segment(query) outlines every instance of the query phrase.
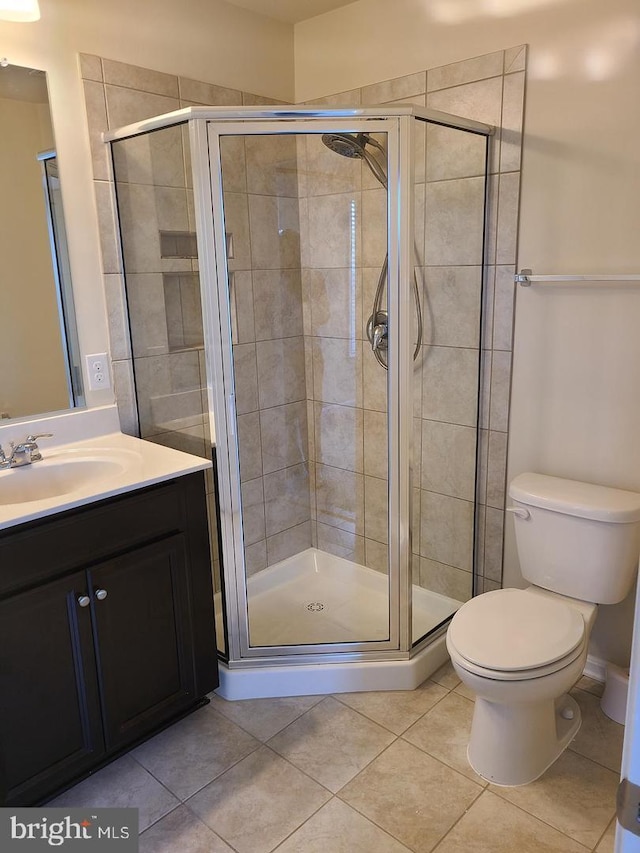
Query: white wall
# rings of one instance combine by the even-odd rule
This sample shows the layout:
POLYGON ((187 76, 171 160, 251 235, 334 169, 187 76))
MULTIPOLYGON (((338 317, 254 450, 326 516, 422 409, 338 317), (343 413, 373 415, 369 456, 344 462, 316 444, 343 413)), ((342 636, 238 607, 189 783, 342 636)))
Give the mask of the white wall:
MULTIPOLYGON (((364 0, 296 25, 296 99, 305 100, 522 43, 530 44, 526 105, 518 263, 539 273, 640 273, 640 107, 640 5, 634 0, 387 0, 364 0)), ((599 287, 588 289, 518 289, 517 299, 508 477, 527 469, 640 490, 640 287, 599 287)), ((617 608, 603 608, 594 632, 592 653, 624 664, 629 658, 632 608, 629 602, 617 608)), ((523 585, 509 525, 505 556, 505 585, 523 585)))
MULTIPOLYGON (((0 55, 13 64, 43 69, 47 72, 64 202, 81 349, 86 353, 108 350, 106 315, 100 263, 98 231, 84 100, 78 65, 78 53, 84 52, 290 101, 293 95, 293 34, 292 27, 215 0, 40 0, 42 20, 28 24, 0 23, 0 55)), ((111 392, 87 392, 89 404, 111 402, 111 392)))

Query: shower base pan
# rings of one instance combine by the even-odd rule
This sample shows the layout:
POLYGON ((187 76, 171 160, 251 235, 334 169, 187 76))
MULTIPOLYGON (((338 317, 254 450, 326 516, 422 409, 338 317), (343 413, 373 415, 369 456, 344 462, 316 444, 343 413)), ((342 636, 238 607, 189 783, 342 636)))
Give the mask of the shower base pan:
MULTIPOLYGON (((291 646, 299 647, 310 644, 357 643, 389 639, 389 599, 387 575, 317 549, 310 548, 252 576, 247 585, 250 643, 252 647, 291 646)), ((279 663, 279 656, 273 655, 273 665, 266 665, 264 657, 253 668, 247 660, 239 666, 221 664, 219 694, 228 699, 254 698, 368 690, 413 689, 448 659, 443 636, 439 636, 410 659, 356 660, 347 652, 336 651, 335 662, 295 662, 279 663)), ((412 635, 414 642, 444 623, 463 603, 413 585, 412 635)), ((221 619, 221 597, 216 594, 216 618, 221 619)))

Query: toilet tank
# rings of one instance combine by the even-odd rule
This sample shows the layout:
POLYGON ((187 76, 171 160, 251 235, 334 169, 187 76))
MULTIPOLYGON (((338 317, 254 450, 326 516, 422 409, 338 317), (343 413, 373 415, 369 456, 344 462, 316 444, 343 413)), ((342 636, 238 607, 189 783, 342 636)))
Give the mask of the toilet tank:
POLYGON ((523 577, 536 586, 589 602, 605 604, 617 603, 627 596, 636 576, 640 551, 640 494, 621 490, 533 473, 524 473, 514 478, 508 491, 515 508, 514 517, 517 548, 523 577), (527 510, 519 514, 518 509, 527 510))

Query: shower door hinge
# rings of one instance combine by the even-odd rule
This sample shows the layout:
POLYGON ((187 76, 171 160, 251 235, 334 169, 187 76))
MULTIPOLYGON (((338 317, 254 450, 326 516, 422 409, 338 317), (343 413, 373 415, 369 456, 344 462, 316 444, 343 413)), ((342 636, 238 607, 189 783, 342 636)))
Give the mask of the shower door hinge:
POLYGON ((640 786, 637 785, 624 778, 618 786, 616 801, 617 820, 622 827, 633 834, 640 836, 640 786))

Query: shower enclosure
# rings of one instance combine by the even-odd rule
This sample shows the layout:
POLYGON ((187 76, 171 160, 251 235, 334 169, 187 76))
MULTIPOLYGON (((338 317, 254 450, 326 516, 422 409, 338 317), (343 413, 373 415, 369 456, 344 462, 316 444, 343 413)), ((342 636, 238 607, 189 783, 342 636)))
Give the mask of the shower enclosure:
POLYGON ((215 482, 210 482, 210 514, 222 691, 228 698, 415 686, 446 659, 443 639, 449 618, 473 590, 481 377, 483 255, 489 126, 409 105, 349 109, 275 108, 188 108, 110 133, 129 313, 140 435, 208 456, 215 447, 215 482))

